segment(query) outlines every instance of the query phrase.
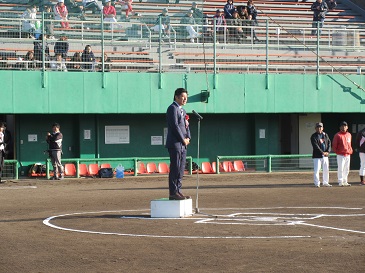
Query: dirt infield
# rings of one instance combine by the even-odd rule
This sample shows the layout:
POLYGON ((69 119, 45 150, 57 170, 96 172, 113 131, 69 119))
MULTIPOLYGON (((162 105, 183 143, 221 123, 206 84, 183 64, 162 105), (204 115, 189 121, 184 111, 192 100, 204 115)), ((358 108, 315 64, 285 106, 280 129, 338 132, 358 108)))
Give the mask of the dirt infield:
MULTIPOLYGON (((122 179, 66 179, 60 182, 41 180, 29 180, 9 181, 0 185, 0 272, 184 272, 365 272, 365 186, 359 186, 357 172, 351 172, 350 179, 351 187, 338 187, 336 183, 332 182, 333 188, 314 188, 311 173, 297 173, 200 175, 198 207, 201 213, 181 219, 162 219, 150 218, 150 201, 167 195, 167 176, 129 177, 122 179)), ((184 177, 184 193, 193 196, 193 207, 196 207, 196 190, 197 176, 184 177)), ((336 173, 330 173, 331 181, 336 180, 336 173)))

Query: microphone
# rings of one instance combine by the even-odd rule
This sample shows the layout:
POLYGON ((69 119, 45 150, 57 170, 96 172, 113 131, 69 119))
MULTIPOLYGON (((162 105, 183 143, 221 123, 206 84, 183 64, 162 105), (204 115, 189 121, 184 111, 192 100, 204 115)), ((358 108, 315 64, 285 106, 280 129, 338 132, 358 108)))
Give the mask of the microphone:
POLYGON ((204 118, 194 110, 192 110, 192 112, 197 118, 202 120, 204 118))

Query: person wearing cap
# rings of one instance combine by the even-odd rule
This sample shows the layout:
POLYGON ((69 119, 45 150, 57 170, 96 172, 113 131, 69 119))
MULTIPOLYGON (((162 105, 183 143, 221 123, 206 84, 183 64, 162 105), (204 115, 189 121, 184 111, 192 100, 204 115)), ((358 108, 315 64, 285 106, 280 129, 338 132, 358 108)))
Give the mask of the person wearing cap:
POLYGON ((356 142, 356 146, 359 153, 360 163, 360 168, 359 172, 360 180, 360 185, 365 185, 364 177, 365 175, 365 128, 364 128, 357 133, 356 142))
POLYGON ((352 186, 348 182, 348 177, 350 165, 350 157, 353 151, 351 144, 352 138, 351 134, 347 131, 348 129, 348 123, 344 121, 340 123, 340 131, 334 136, 333 140, 332 149, 336 153, 337 157, 338 173, 338 182, 339 186, 352 186))
POLYGON ((69 28, 69 23, 67 22, 68 18, 68 10, 65 4, 64 5, 64 0, 58 0, 58 2, 53 8, 55 20, 60 20, 61 22, 61 26, 64 28, 69 28))
POLYGON ((320 179, 319 174, 321 167, 323 171, 322 175, 323 177, 323 187, 329 187, 333 186, 329 184, 329 154, 331 146, 331 142, 329 137, 323 130, 323 123, 319 122, 315 126, 315 133, 313 133, 310 139, 313 149, 312 155, 314 167, 314 183, 315 187, 320 187, 320 179))
POLYGON ((196 31, 193 26, 197 24, 196 23, 194 17, 191 15, 193 15, 193 11, 191 9, 187 11, 186 15, 182 18, 180 23, 184 25, 183 27, 182 25, 183 30, 185 27, 185 29, 188 33, 189 34, 187 38, 191 40, 189 41, 193 43, 196 41, 194 39, 200 36, 200 34, 196 32, 196 31))
POLYGON ((256 42, 259 42, 259 40, 256 34, 255 27, 258 26, 257 17, 258 12, 253 2, 253 0, 248 0, 247 5, 247 11, 249 23, 249 25, 253 27, 252 30, 252 35, 254 40, 254 44, 256 42))
POLYGON ((196 23, 201 24, 203 20, 204 16, 204 13, 198 8, 198 4, 195 2, 193 2, 191 8, 190 8, 193 12, 193 13, 192 17, 193 16, 196 22, 196 23))
POLYGON ((224 37, 227 31, 226 26, 227 25, 226 20, 223 14, 223 11, 217 8, 216 13, 213 18, 216 27, 215 28, 217 40, 217 42, 224 42, 224 37))
POLYGON ((162 36, 162 38, 169 38, 171 26, 170 25, 170 18, 168 14, 168 9, 166 8, 164 8, 161 14, 159 14, 154 27, 152 27, 153 30, 157 32, 161 30, 162 36), (161 27, 160 24, 160 19, 161 21, 161 27))

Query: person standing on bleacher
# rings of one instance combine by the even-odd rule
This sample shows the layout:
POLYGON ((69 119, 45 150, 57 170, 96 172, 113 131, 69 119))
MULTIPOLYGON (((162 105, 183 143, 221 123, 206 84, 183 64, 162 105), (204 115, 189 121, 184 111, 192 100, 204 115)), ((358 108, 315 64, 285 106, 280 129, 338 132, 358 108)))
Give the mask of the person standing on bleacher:
MULTIPOLYGON (((325 17, 328 10, 328 7, 325 1, 321 0, 315 0, 317 1, 313 3, 311 7, 311 9, 313 12, 313 17, 312 30, 311 34, 313 35, 317 35, 317 27, 321 28, 319 29, 323 28, 325 17)), ((319 31, 319 36, 321 33, 321 31, 319 31)))

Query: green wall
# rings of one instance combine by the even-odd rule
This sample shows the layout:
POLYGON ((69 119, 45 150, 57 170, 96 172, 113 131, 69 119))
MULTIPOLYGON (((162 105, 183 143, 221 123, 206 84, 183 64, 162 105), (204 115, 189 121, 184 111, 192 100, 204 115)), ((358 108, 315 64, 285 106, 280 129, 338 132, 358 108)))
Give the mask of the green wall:
MULTIPOLYGON (((318 90, 316 75, 291 74, 270 74, 268 80, 268 89, 266 89, 266 76, 262 74, 228 74, 208 75, 208 83, 204 73, 178 74, 161 74, 161 82, 158 74, 150 73, 106 73, 48 72, 6 71, 0 71, 1 86, 0 97, 2 102, 1 114, 14 114, 16 123, 15 142, 17 159, 24 165, 40 161, 44 162, 46 157, 42 152, 47 148, 45 137, 53 122, 59 122, 64 136, 64 158, 87 158, 168 156, 166 149, 161 145, 151 145, 151 136, 163 136, 165 126, 165 111, 173 99, 173 92, 178 87, 186 87, 189 92, 189 101, 185 108, 189 114, 193 109, 205 117, 201 122, 200 153, 201 160, 214 160, 217 155, 281 154, 282 148, 282 132, 281 115, 292 113, 321 113, 329 134, 333 136, 337 129, 338 120, 346 120, 350 123, 363 123, 364 113, 364 92, 341 75, 321 75, 318 90), (130 144, 105 144, 105 129, 106 125, 130 125, 130 144), (210 89, 210 95, 208 103, 201 102, 201 90, 210 89), (91 130, 91 139, 83 140, 84 130, 91 130), (29 135, 37 135, 37 141, 28 141, 29 135), (260 129, 265 131, 265 138, 260 138, 260 129)), ((188 152, 194 159, 197 154, 197 120, 191 115, 191 127, 193 139, 188 152)), ((349 78, 360 85, 364 85, 365 79, 364 75, 350 75, 349 78)))
MULTIPOLYGON (((268 87, 266 90, 266 76, 262 74, 217 74, 215 82, 212 74, 208 75, 208 81, 203 73, 180 74, 176 73, 161 74, 161 89, 159 89, 159 74, 153 73, 117 73, 45 72, 44 75, 38 71, 29 72, 25 71, 0 71, 0 78, 3 86, 0 91, 1 99, 9 103, 2 104, 2 112, 7 114, 28 113, 50 114, 65 113, 103 114, 114 113, 151 113, 160 114, 164 113, 173 96, 173 91, 178 87, 186 87, 189 92, 189 102, 186 107, 187 111, 195 110, 202 113, 302 113, 365 112, 364 93, 342 75, 320 75, 318 90, 316 75, 296 74, 269 74, 268 87), (211 94, 208 104, 200 102, 200 93, 209 87, 211 94)), ((365 87, 365 75, 347 75, 349 79, 365 87)))

